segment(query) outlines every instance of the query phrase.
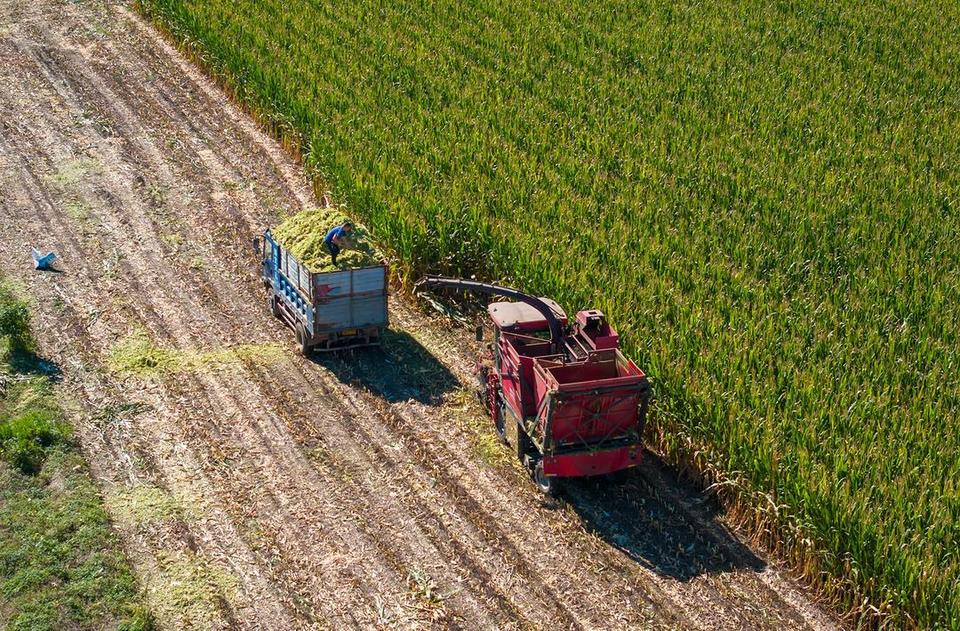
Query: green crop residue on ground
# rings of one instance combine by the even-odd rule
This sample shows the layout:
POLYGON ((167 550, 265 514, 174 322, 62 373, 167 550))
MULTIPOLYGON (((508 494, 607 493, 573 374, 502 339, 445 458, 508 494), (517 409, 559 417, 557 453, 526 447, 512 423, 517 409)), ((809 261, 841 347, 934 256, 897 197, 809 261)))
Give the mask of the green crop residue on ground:
POLYGON ((292 252, 299 261, 315 272, 324 272, 378 265, 383 261, 384 257, 369 240, 366 228, 335 209, 318 209, 304 210, 284 220, 272 230, 272 234, 282 246, 292 252), (325 235, 330 229, 350 220, 354 224, 349 237, 349 246, 342 251, 335 266, 324 243, 325 235))
POLYGON ((227 367, 245 362, 254 362, 268 364, 278 361, 285 356, 283 347, 276 344, 243 344, 205 351, 189 349, 176 349, 157 346, 144 329, 138 329, 115 345, 111 350, 106 364, 110 370, 117 373, 145 376, 227 367))
MULTIPOLYGON (((742 472, 753 490, 769 495, 770 518, 803 525, 794 542, 810 541, 826 553, 805 569, 813 576, 845 576, 876 607, 893 610, 890 625, 960 627, 960 317, 960 2, 738 2, 477 0, 435 2, 140 0, 147 14, 189 45, 253 110, 302 151, 306 162, 394 254, 407 282, 423 271, 499 279, 572 308, 595 307, 607 312, 626 340, 626 349, 657 379, 654 432, 677 459, 698 452, 725 472, 742 472)), ((857 591, 845 590, 846 606, 870 616, 857 591)))
POLYGON ((51 388, 50 367, 33 356, 27 305, 4 286, 0 285, 0 480, 0 627, 11 630, 116 629, 131 631, 152 629, 152 624, 137 585, 82 456, 73 441, 51 388))
POLYGON ((132 488, 120 491, 106 499, 106 504, 110 512, 118 522, 125 526, 138 526, 155 522, 162 522, 175 519, 182 518, 183 513, 177 501, 166 491, 158 487, 146 484, 138 484, 132 488))
POLYGON ((470 433, 470 441, 477 455, 484 462, 490 465, 503 465, 512 461, 506 457, 510 452, 505 449, 495 433, 492 421, 486 414, 486 410, 483 410, 483 414, 479 416, 475 413, 463 416, 464 422, 470 433))
POLYGON ((88 220, 90 213, 90 208, 84 202, 76 200, 71 200, 64 203, 64 208, 67 214, 74 220, 82 222, 88 220))
POLYGON ((239 582, 236 576, 200 557, 189 552, 171 552, 157 556, 157 575, 151 580, 147 592, 147 601, 160 620, 181 621, 190 628, 209 628, 217 619, 221 604, 221 598, 229 602, 234 599, 239 582))
POLYGON ((462 431, 466 432, 470 445, 481 461, 491 466, 502 465, 511 465, 515 458, 511 457, 511 451, 504 448, 495 431, 493 423, 487 411, 478 405, 474 391, 466 389, 458 389, 448 394, 444 399, 444 406, 449 416, 450 421, 457 421, 462 431))
POLYGON ((80 181, 83 177, 99 168, 99 164, 94 160, 87 158, 79 158, 64 162, 58 166, 56 171, 49 178, 54 182, 63 185, 71 185, 80 181))

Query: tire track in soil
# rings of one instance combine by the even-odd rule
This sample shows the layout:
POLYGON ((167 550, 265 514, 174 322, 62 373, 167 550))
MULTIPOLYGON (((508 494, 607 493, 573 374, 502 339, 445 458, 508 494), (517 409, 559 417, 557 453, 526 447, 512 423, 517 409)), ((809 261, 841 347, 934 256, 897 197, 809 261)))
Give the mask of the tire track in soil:
MULTIPOLYGON (((271 444, 263 444, 252 450, 250 441, 263 434, 243 426, 243 419, 222 394, 206 391, 207 384, 191 384, 185 388, 179 381, 164 379, 164 387, 176 401, 188 400, 201 417, 209 416, 214 408, 221 410, 208 418, 218 417, 239 421, 227 432, 222 427, 197 425, 186 436, 189 446, 202 455, 203 468, 219 487, 229 491, 227 501, 234 516, 253 516, 266 531, 264 547, 271 550, 273 563, 283 564, 282 570, 274 575, 301 597, 302 602, 311 604, 311 617, 354 624, 372 624, 367 599, 378 587, 394 597, 404 592, 398 588, 391 593, 383 586, 399 582, 381 567, 382 563, 351 563, 343 549, 367 550, 371 545, 354 531, 355 526, 324 500, 332 495, 324 492, 331 483, 297 462, 278 463, 271 444), (349 618, 341 619, 341 613, 326 606, 331 604, 324 594, 332 595, 348 606, 349 618), (231 462, 222 456, 223 452, 244 454, 244 460, 254 460, 256 466, 231 462), (290 470, 277 471, 285 466, 290 470)), ((170 412, 175 415, 177 407, 171 402, 170 412)))
MULTIPOLYGON (((475 489, 468 489, 463 483, 467 479, 447 463, 455 460, 453 452, 439 452, 428 439, 421 438, 417 433, 416 424, 402 418, 391 408, 360 392, 331 383, 325 393, 316 385, 287 394, 287 406, 299 405, 306 409, 313 406, 312 397, 330 396, 329 387, 336 391, 333 396, 345 397, 355 403, 350 408, 359 411, 342 419, 350 432, 359 434, 375 453, 377 461, 394 461, 402 470, 402 476, 427 475, 423 485, 433 483, 442 493, 446 502, 457 508, 467 523, 460 530, 474 533, 483 540, 479 546, 492 548, 522 577, 525 589, 542 592, 537 596, 551 603, 560 613, 578 604, 589 605, 589 593, 560 595, 545 582, 555 570, 527 559, 537 556, 528 549, 531 544, 547 548, 555 547, 554 542, 542 540, 544 531, 551 529, 549 524, 539 524, 534 516, 534 528, 527 522, 516 522, 515 528, 508 528, 474 497, 475 489), (426 473, 407 466, 408 460, 391 456, 381 445, 397 444, 399 438, 406 452, 416 454, 416 463, 429 463, 430 471, 426 473), (513 532, 519 532, 521 543, 514 541, 513 532)), ((568 626, 580 618, 591 615, 589 611, 581 611, 555 621, 568 626)), ((302 370, 304 377, 296 382, 317 384, 308 364, 302 370)), ((587 618, 585 624, 593 628, 609 618, 599 617, 587 618)), ((577 555, 577 549, 565 549, 559 556, 570 558, 577 555)), ((591 577, 584 577, 584 583, 597 587, 591 577)), ((518 507, 517 513, 530 510, 530 506, 518 507)), ((424 500, 438 502, 435 496, 424 500)), ((642 612, 642 606, 630 607, 642 612)), ((602 612, 609 616, 616 612, 602 612)), ((307 417, 301 412, 297 417, 307 417)))
MULTIPOLYGON (((750 567, 752 561, 745 559, 737 563, 725 553, 714 549, 721 546, 703 538, 703 531, 695 530, 691 523, 677 514, 677 508, 660 498, 659 488, 645 483, 644 470, 647 465, 642 465, 638 476, 640 481, 607 491, 622 500, 622 505, 609 509, 595 506, 595 491, 584 488, 587 484, 571 484, 568 492, 573 500, 583 508, 581 514, 586 521, 586 527, 604 532, 605 536, 618 543, 626 556, 640 560, 677 558, 676 565, 650 568, 655 572, 686 575, 703 575, 693 580, 697 585, 667 585, 669 598, 682 602, 695 619, 709 621, 708 628, 776 628, 772 621, 759 616, 749 617, 745 610, 751 596, 763 601, 763 595, 731 592, 725 595, 714 587, 711 576, 713 566, 750 567), (636 550, 636 542, 645 542, 640 551, 636 550), (695 590, 695 597, 691 597, 691 590, 695 590), (689 564, 695 568, 683 567, 689 564)), ((724 581, 735 586, 740 575, 754 572, 748 569, 744 572, 737 570, 725 572, 724 581)), ((788 628, 804 628, 803 619, 792 616, 779 623, 789 623, 788 628)), ((611 502, 603 502, 604 507, 609 507, 611 502)))
MULTIPOLYGON (((52 208, 50 200, 24 168, 26 179, 23 186, 28 190, 33 189, 34 193, 28 196, 42 228, 33 230, 34 235, 54 236, 60 245, 59 251, 77 261, 96 260, 80 248, 70 233, 61 230, 62 223, 50 219, 44 208, 52 208)), ((223 554, 205 554, 198 549, 193 534, 184 533, 182 526, 179 533, 169 531, 153 533, 141 530, 133 540, 146 537, 145 546, 133 544, 135 550, 145 551, 151 547, 161 551, 169 550, 174 541, 179 542, 173 548, 183 552, 187 549, 208 558, 242 559, 244 555, 241 550, 235 548, 223 554), (188 538, 178 535, 189 534, 188 538)), ((90 335, 85 335, 85 339, 71 340, 69 334, 79 328, 87 333, 78 320, 72 320, 72 326, 62 327, 57 331, 65 347, 69 347, 74 359, 79 356, 90 366, 99 363, 100 357, 91 357, 87 350, 92 346, 87 343, 90 335)), ((230 621, 235 619, 227 603, 226 597, 221 593, 217 594, 225 624, 219 625, 211 622, 211 626, 216 628, 230 626, 230 621)), ((269 610, 269 600, 259 593, 256 598, 246 608, 250 619, 255 621, 256 617, 252 612, 259 610, 269 610)), ((103 472, 110 469, 100 454, 95 455, 89 449, 88 441, 82 440, 88 447, 86 451, 95 472, 103 472)), ((273 620, 286 620, 282 607, 277 607, 273 613, 273 620)), ((162 575, 155 563, 147 563, 146 573, 162 575)), ((97 281, 91 269, 82 268, 81 272, 89 279, 97 281)), ((151 477, 155 480, 163 479, 164 472, 149 472, 153 475, 133 477, 151 477)), ((70 310, 60 319, 71 323, 70 310)), ((83 390, 85 384, 81 381, 76 387, 83 390)), ((115 454, 123 447, 116 447, 111 451, 115 454)), ((96 408, 90 408, 87 414, 94 414, 96 408)), ((82 297, 78 302, 82 304, 89 304, 82 297)), ((99 477, 117 478, 121 476, 104 476, 99 477)), ((9 146, 4 144, 3 148, 5 153, 9 146)), ((119 401, 125 397, 116 397, 119 401)), ((158 486, 165 487, 161 482, 158 486)), ((63 292, 58 292, 62 298, 63 292)), ((145 555, 149 560, 151 555, 145 555)), ((212 539, 207 536, 203 539, 212 539)))
MULTIPOLYGON (((268 577, 267 599, 294 617, 298 626, 314 624, 312 609, 327 586, 303 575, 323 567, 317 560, 335 549, 334 542, 302 542, 314 535, 348 537, 364 554, 364 580, 338 586, 368 617, 340 617, 330 608, 320 617, 356 624, 377 624, 370 616, 385 583, 397 598, 406 589, 404 572, 425 550, 451 568, 459 564, 467 571, 466 588, 445 601, 451 608, 445 622, 488 627, 525 616, 529 625, 612 626, 617 607, 652 608, 668 626, 702 628, 715 621, 742 628, 773 627, 759 617, 732 614, 732 606, 758 596, 724 574, 702 581, 732 588, 705 590, 693 612, 671 617, 672 610, 694 602, 699 595, 652 574, 599 538, 575 532, 571 517, 542 509, 513 469, 499 481, 444 432, 424 431, 424 419, 443 416, 444 407, 385 402, 373 392, 340 383, 327 369, 297 359, 266 366, 248 360, 239 369, 190 377, 163 377, 141 394, 158 410, 142 437, 165 444, 171 430, 187 445, 188 467, 204 480, 204 509, 219 510, 236 548, 268 577), (242 531, 249 515, 285 523, 266 543, 242 531), (333 498, 362 517, 353 527, 335 523, 338 513, 322 513, 323 498, 333 498), (529 545, 545 532, 557 538, 542 550, 529 545), (590 602, 600 591, 619 599, 613 606, 590 602), (400 500, 382 492, 380 479, 393 480, 400 500), (520 591, 497 576, 516 575, 527 585, 520 591), (719 618, 701 617, 717 600, 725 613, 719 618), (275 590, 300 594, 303 605, 280 597, 275 590), (613 570, 594 577, 597 562, 613 570), (374 513, 387 529, 367 523, 374 513), (395 456, 396 443, 410 448, 395 456), (352 474, 374 469, 376 477, 352 474), (303 567, 290 567, 301 554, 303 567), (633 582, 641 594, 624 589, 633 582), (309 518, 289 505, 310 511, 309 518)), ((270 217, 263 210, 278 189, 285 204, 298 205, 306 184, 290 184, 290 167, 227 106, 226 124, 218 125, 213 113, 224 109, 194 70, 187 81, 165 78, 159 70, 184 66, 160 39, 124 9, 107 5, 103 12, 150 34, 133 45, 110 41, 105 55, 119 70, 71 49, 63 32, 44 32, 46 48, 39 61, 52 81, 68 112, 91 106, 121 134, 104 137, 93 124, 82 126, 95 150, 112 139, 125 149, 108 156, 127 181, 89 191, 94 198, 91 210, 105 227, 104 234, 78 242, 84 227, 56 212, 55 196, 35 177, 31 205, 40 209, 30 233, 52 235, 71 260, 82 261, 83 284, 64 279, 71 305, 94 305, 119 288, 130 292, 111 324, 124 327, 131 316, 147 324, 155 340, 179 348, 209 348, 223 343, 254 340, 287 341, 288 333, 267 319, 254 275, 235 246, 270 217), (119 241, 137 244, 118 264, 135 286, 113 281, 105 292, 94 264, 119 241), (180 256, 196 238, 234 249, 200 270, 191 269, 180 256), (152 214, 146 182, 136 186, 135 173, 146 170, 156 182, 170 186, 170 218, 152 214), (224 191, 229 181, 256 179, 256 188, 224 191), (164 237, 174 233, 186 246, 172 246, 164 237), (159 138, 176 140, 161 151, 159 138), (124 58, 123 45, 139 53, 124 58), (69 78, 57 84, 57 72, 69 78)), ((88 328, 78 316, 65 331, 67 340, 59 355, 77 350, 93 366, 117 337, 104 322, 88 328)), ((46 156, 27 143, 0 144, 0 156, 32 156, 50 173, 66 155, 86 153, 84 146, 46 156)), ((203 548, 210 528, 195 536, 196 523, 176 522, 172 528, 185 546, 203 548)), ((95 385, 79 379, 94 411, 99 389, 136 386, 137 380, 95 385)), ((89 27, 96 20, 86 18, 95 2, 68 7, 69 19, 89 27)), ((34 140, 39 149, 70 143, 66 136, 47 131, 34 140)), ((629 537, 642 538, 644 527, 661 525, 639 511, 646 520, 627 529, 629 537)), ((235 617, 224 597, 223 626, 252 623, 235 617)), ((440 570, 441 591, 459 581, 455 570, 440 570)), ((703 520, 683 510, 675 523, 705 527, 703 520)), ((153 479, 168 484, 176 470, 167 462, 153 479)), ((636 519, 634 502, 615 515, 627 525, 636 519)), ((48 128, 65 123, 46 109, 38 116, 48 128)), ((22 210, 6 203, 2 211, 15 220, 22 210)), ((137 449, 134 445, 117 443, 114 454, 137 449)), ((652 624, 641 616, 626 619, 634 625, 652 624)), ((428 618, 408 620, 413 624, 438 624, 428 618)), ((768 585, 756 575, 743 584, 768 585)), ((775 598, 769 606, 785 609, 775 598)), ((149 547, 135 550, 149 557, 149 547)))
MULTIPOLYGON (((369 546, 377 551, 377 557, 385 559, 399 577, 403 578, 418 565, 415 554, 428 555, 432 545, 426 544, 420 532, 420 526, 408 516, 391 529, 384 515, 393 512, 381 505, 374 509, 370 505, 372 499, 376 499, 384 490, 374 487, 372 493, 351 493, 350 486, 349 481, 336 476, 325 490, 325 496, 333 499, 338 506, 349 507, 350 518, 368 540, 369 546), (371 524, 370 520, 375 516, 377 523, 371 524), (385 538, 384 532, 391 533, 385 538)), ((261 424, 254 428, 262 445, 274 451, 275 435, 286 434, 287 425, 280 428, 261 424)), ((490 627, 491 622, 485 619, 480 603, 474 601, 471 608, 472 623, 490 627)), ((264 412, 240 403, 236 413, 242 417, 258 418, 264 416, 264 412)), ((311 463, 308 476, 318 475, 325 480, 330 480, 330 476, 325 475, 323 467, 313 468, 311 463)), ((450 621, 466 619, 468 615, 453 610, 446 618, 450 621)), ((361 472, 374 470, 357 465, 350 469, 361 472)), ((454 584, 458 581, 452 575, 448 577, 448 584, 454 584)), ((244 380, 241 385, 250 386, 256 383, 244 380)), ((336 448, 341 451, 347 446, 341 442, 336 448)), ((368 590, 367 594, 373 601, 376 594, 368 590)), ((264 394, 258 391, 253 398, 260 399, 264 394)), ((210 400, 213 405, 221 405, 222 401, 210 400)), ((289 453, 292 449, 285 447, 283 453, 289 453)), ((298 444, 297 452, 301 451, 298 444)))
MULTIPOLYGON (((446 562, 464 564, 472 569, 489 598, 513 616, 507 620, 521 620, 535 610, 537 604, 527 601, 524 591, 511 584, 497 585, 500 581, 483 566, 499 566, 498 556, 506 560, 511 569, 523 578, 525 588, 547 603, 554 615, 534 621, 538 626, 561 624, 569 628, 581 625, 555 594, 543 590, 538 584, 538 575, 531 572, 519 556, 504 548, 500 540, 502 534, 490 535, 490 523, 471 511, 471 506, 458 501, 448 492, 438 494, 429 492, 433 487, 448 491, 452 480, 445 471, 423 471, 424 463, 430 463, 417 443, 411 451, 409 436, 401 434, 402 454, 416 454, 415 464, 411 464, 411 459, 393 455, 382 445, 397 445, 397 437, 384 438, 371 434, 358 419, 366 416, 382 422, 383 416, 368 411, 366 406, 356 401, 346 392, 334 392, 311 380, 313 387, 292 392, 271 388, 266 385, 279 380, 265 375, 260 381, 268 391, 268 396, 282 401, 281 408, 299 411, 289 417, 293 419, 310 418, 309 410, 316 409, 326 397, 346 397, 348 405, 341 407, 337 424, 343 428, 338 432, 359 438, 357 445, 365 445, 371 456, 365 457, 352 448, 348 453, 350 460, 344 461, 341 448, 350 440, 337 437, 336 450, 326 447, 323 461, 341 469, 365 470, 375 465, 387 467, 392 473, 390 480, 404 480, 404 503, 412 508, 403 512, 430 516, 425 525, 434 524, 440 527, 434 535, 428 535, 436 548, 450 550, 445 555, 446 562)), ((318 430, 304 428, 302 421, 294 420, 289 424, 295 435, 316 434, 318 430)), ((375 500, 379 499, 376 487, 367 486, 366 492, 375 500)), ((397 513, 396 507, 386 506, 378 509, 397 513)), ((400 522, 408 521, 408 516, 395 517, 400 522)), ((302 370, 303 379, 309 377, 302 370)))
MULTIPOLYGON (((247 439, 246 444, 257 444, 269 452, 270 456, 278 459, 291 458, 299 459, 299 452, 283 445, 274 447, 275 439, 271 436, 276 433, 276 428, 268 424, 259 424, 251 429, 256 432, 256 436, 253 440, 247 439)), ((188 393, 190 398, 194 402, 206 398, 212 406, 222 409, 229 405, 237 405, 237 410, 231 409, 227 414, 232 417, 257 418, 263 416, 264 412, 258 409, 254 410, 234 399, 227 401, 222 392, 202 392, 196 391, 188 393)), ((386 558, 395 560, 396 554, 374 535, 371 543, 386 558)), ((302 481, 310 478, 313 472, 296 471, 291 473, 289 477, 302 481)), ((343 505, 347 505, 347 497, 333 488, 326 488, 326 493, 337 497, 343 501, 343 505)), ((214 437, 215 442, 222 443, 230 439, 222 433, 214 437)), ((290 492, 275 493, 277 498, 293 496, 290 492)), ((250 388, 252 384, 244 382, 233 387, 241 387, 250 388)), ((253 399, 261 400, 259 393, 253 399)), ((402 567, 396 567, 400 572, 402 577, 402 567)), ((215 390, 220 390, 219 386, 215 386, 215 390)), ((366 534, 374 534, 368 530, 366 534)))

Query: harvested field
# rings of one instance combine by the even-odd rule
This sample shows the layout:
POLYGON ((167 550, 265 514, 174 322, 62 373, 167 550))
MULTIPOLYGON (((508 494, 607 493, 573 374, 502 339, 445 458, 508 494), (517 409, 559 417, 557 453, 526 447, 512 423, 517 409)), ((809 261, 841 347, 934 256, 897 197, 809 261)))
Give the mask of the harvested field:
POLYGON ((727 527, 708 500, 684 488, 654 454, 630 481, 611 490, 588 481, 574 486, 567 502, 545 501, 516 466, 488 446, 489 429, 464 385, 472 350, 466 334, 394 300, 391 330, 383 350, 305 360, 293 351, 292 335, 269 315, 249 243, 252 236, 277 220, 278 209, 316 206, 297 165, 122 3, 0 0, 0 114, 0 268, 32 294, 40 349, 63 367, 61 394, 154 614, 165 629, 437 628, 831 629, 837 625, 792 578, 727 527), (29 244, 57 251, 61 273, 38 274, 29 269, 29 244))

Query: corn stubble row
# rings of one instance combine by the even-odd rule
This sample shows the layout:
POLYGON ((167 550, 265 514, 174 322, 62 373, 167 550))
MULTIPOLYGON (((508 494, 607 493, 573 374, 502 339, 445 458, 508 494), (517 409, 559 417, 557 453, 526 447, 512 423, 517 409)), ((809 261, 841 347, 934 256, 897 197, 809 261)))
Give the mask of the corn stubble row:
POLYGON ((657 379, 656 421, 663 445, 679 458, 698 448, 711 464, 739 475, 774 504, 781 537, 807 538, 823 553, 803 562, 848 582, 845 605, 871 619, 860 597, 893 616, 888 623, 960 628, 960 376, 960 259, 960 95, 960 4, 928 3, 899 8, 876 2, 698 3, 481 0, 397 3, 287 0, 193 2, 144 0, 143 9, 189 44, 244 100, 303 150, 306 162, 402 261, 408 279, 423 270, 501 279, 574 307, 594 305, 609 313, 640 361, 657 379))

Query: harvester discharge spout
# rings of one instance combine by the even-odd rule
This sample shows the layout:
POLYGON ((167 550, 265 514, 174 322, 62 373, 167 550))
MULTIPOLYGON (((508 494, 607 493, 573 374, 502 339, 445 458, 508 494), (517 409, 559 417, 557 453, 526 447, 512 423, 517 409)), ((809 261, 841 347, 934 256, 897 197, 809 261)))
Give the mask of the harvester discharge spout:
POLYGON ((426 275, 415 284, 415 291, 425 288, 448 288, 502 296, 531 306, 543 315, 549 327, 552 347, 556 350, 563 349, 564 327, 557 315, 549 304, 540 298, 526 294, 514 289, 475 281, 447 277, 426 275))

